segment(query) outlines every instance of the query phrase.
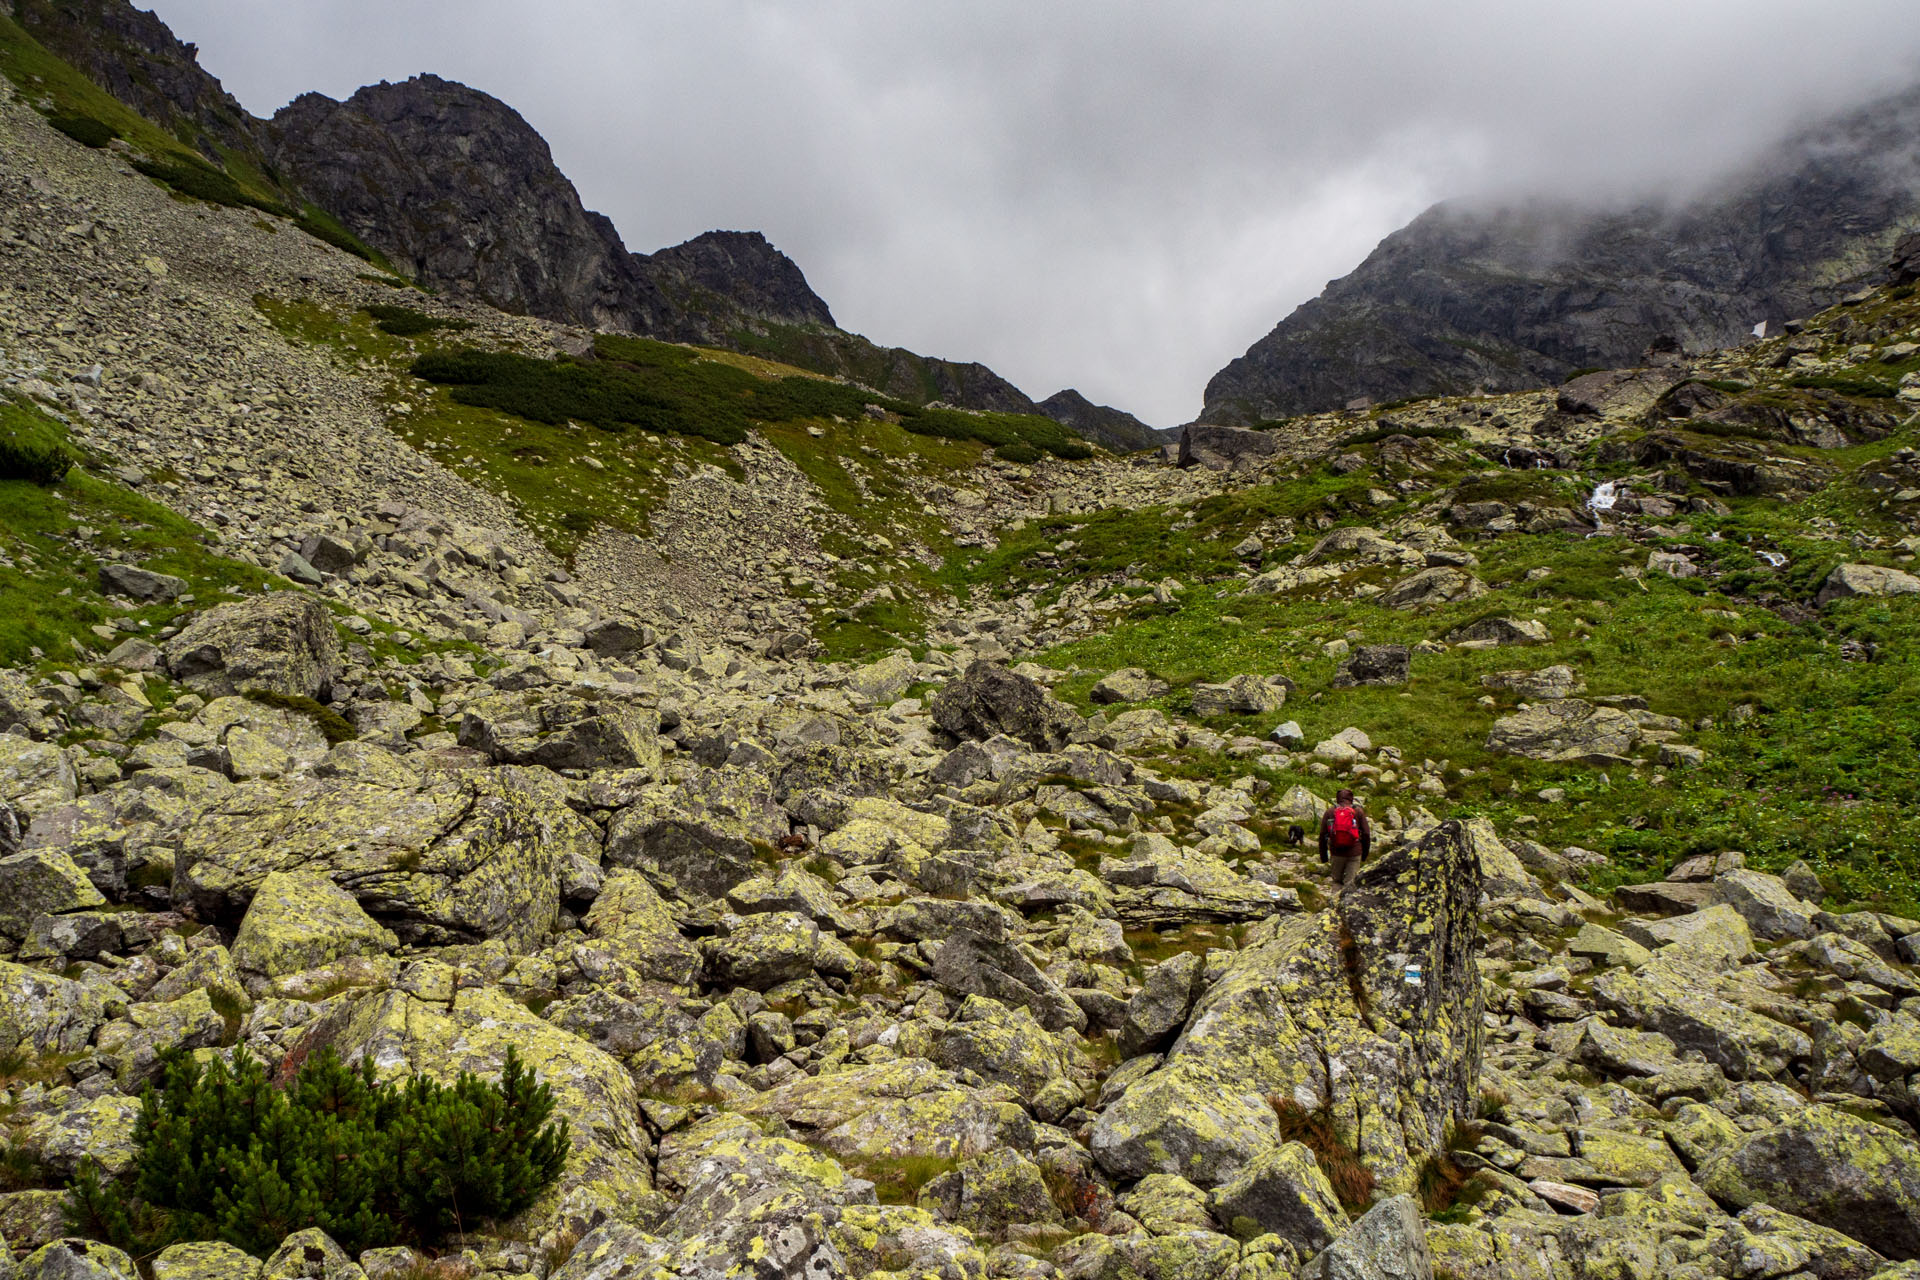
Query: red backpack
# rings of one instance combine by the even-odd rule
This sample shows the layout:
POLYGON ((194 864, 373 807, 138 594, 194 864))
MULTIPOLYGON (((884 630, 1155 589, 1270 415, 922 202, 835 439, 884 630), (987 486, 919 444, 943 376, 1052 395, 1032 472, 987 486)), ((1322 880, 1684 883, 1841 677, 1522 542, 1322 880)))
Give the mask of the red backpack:
POLYGON ((1338 848, 1350 848, 1358 845, 1361 839, 1358 815, 1355 808, 1350 805, 1343 805, 1333 808, 1329 833, 1331 846, 1338 848))

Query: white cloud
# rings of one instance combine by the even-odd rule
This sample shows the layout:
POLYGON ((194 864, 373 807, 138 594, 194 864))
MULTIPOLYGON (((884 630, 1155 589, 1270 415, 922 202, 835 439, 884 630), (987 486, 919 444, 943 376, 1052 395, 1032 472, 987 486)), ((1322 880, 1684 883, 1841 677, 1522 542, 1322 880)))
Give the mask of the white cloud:
POLYGON ((1703 183, 1797 124, 1920 74, 1920 31, 1907 0, 1832 0, 1814 10, 1792 0, 1333 0, 1162 5, 1151 0, 815 0, 273 0, 157 0, 159 12, 250 109, 264 115, 308 88, 343 97, 364 83, 430 71, 496 94, 540 129, 590 205, 613 217, 631 247, 645 252, 716 227, 760 229, 797 260, 842 324, 882 341, 992 365, 1038 398, 1067 385, 1164 425, 1192 416, 1208 376, 1429 202, 1447 196, 1617 196, 1703 183))

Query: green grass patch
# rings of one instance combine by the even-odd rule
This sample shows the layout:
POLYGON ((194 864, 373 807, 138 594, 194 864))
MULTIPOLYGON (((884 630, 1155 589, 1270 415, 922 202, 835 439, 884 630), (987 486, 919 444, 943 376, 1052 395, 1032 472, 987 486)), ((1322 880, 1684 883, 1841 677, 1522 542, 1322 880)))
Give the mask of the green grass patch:
POLYGON ((296 212, 281 200, 243 187, 228 174, 197 156, 176 153, 164 159, 136 158, 132 163, 137 170, 181 195, 227 207, 250 207, 282 217, 293 218, 296 212))
POLYGON ((263 705, 293 712, 310 718, 331 746, 357 738, 357 731, 339 714, 315 699, 302 695, 292 695, 273 690, 261 689, 249 689, 244 692, 248 699, 263 705))
POLYGON ((67 474, 75 461, 61 426, 41 411, 0 396, 0 480, 19 480, 42 486, 57 485, 67 474))
MULTIPOLYGON (((206 532, 159 503, 75 466, 51 486, 28 479, 0 479, 0 664, 29 666, 43 656, 71 659, 83 650, 112 646, 90 631, 116 618, 129 618, 137 625, 129 634, 147 634, 173 620, 184 610, 258 591, 279 579, 252 566, 218 556, 208 549, 206 532), (188 581, 195 599, 191 607, 174 602, 129 609, 99 593, 95 571, 100 558, 134 561, 188 581)), ((10 426, 23 414, 32 420, 19 429, 65 444, 64 429, 28 404, 10 404, 0 409, 0 419, 10 426)))
POLYGON ((1826 390, 1857 398, 1892 399, 1897 396, 1898 386, 1894 383, 1859 375, 1800 375, 1789 379, 1787 384, 1796 388, 1826 390))

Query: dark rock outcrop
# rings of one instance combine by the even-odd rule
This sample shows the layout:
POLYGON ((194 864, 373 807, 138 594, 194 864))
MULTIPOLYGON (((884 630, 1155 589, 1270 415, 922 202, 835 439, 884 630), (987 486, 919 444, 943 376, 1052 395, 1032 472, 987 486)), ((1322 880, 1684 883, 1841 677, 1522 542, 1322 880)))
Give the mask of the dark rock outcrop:
POLYGON ((944 733, 961 740, 986 740, 1002 733, 1039 750, 1053 751, 1065 746, 1081 725, 1079 717, 1038 683, 1001 666, 982 660, 975 660, 960 679, 948 684, 936 697, 931 708, 935 725, 944 733))
POLYGON ((1521 389, 1558 383, 1575 369, 1633 366, 1656 339, 1675 338, 1689 351, 1728 346, 1745 340, 1754 325, 1808 314, 1883 276, 1898 239, 1920 213, 1920 193, 1909 177, 1920 157, 1920 89, 1914 89, 1789 139, 1747 171, 1688 204, 1605 212, 1548 201, 1488 211, 1443 203, 1385 239, 1357 269, 1302 306, 1212 379, 1205 394, 1204 422, 1244 423, 1340 407, 1358 396, 1383 400, 1428 393, 1521 389))

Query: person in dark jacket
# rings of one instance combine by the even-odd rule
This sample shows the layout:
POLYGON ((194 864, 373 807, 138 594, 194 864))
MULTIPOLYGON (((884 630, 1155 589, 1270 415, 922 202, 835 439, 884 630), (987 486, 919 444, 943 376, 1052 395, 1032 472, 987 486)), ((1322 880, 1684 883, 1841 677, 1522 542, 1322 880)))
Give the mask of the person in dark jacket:
POLYGON ((1331 877, 1336 889, 1342 890, 1351 883, 1371 851, 1371 826, 1366 814, 1355 802, 1352 789, 1342 788, 1337 794, 1335 804, 1323 814, 1319 827, 1318 847, 1321 860, 1330 863, 1331 877))

